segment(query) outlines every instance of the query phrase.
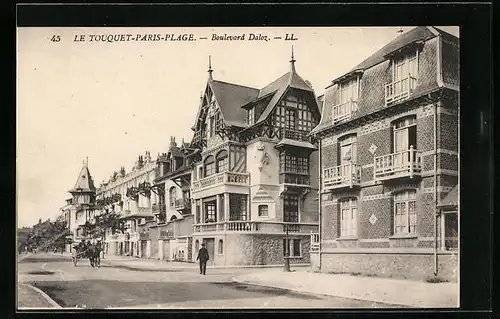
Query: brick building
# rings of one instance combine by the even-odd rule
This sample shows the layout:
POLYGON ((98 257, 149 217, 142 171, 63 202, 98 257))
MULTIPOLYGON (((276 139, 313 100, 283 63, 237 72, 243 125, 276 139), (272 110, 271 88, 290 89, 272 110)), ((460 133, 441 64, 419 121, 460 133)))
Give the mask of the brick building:
POLYGON ((402 34, 348 72, 335 80, 325 90, 321 123, 311 132, 319 140, 321 176, 320 221, 320 234, 313 236, 314 242, 312 261, 313 267, 322 271, 347 272, 385 276, 423 278, 436 274, 456 281, 458 265, 457 239, 458 235, 458 208, 452 205, 449 211, 438 207, 450 191, 458 192, 458 137, 459 39, 434 27, 419 27, 402 34))
POLYGON ((316 167, 317 147, 311 143, 309 133, 320 121, 320 111, 314 92, 310 85, 296 73, 293 53, 289 71, 268 85, 260 89, 220 81, 213 79, 211 66, 193 129, 194 135, 190 147, 195 150, 188 156, 193 166, 191 181, 191 194, 194 216, 194 227, 192 249, 194 259, 201 243, 205 243, 210 256, 210 263, 217 265, 237 265, 282 264, 286 245, 289 249, 292 263, 309 263, 310 233, 318 229, 317 198, 318 183, 316 167), (286 242, 286 231, 291 235, 286 242))

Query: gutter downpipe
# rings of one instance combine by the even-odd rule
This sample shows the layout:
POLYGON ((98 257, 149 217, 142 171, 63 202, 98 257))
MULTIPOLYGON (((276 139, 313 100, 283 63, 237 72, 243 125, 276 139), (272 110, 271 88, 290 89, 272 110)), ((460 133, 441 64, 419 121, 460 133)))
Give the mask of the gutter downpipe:
MULTIPOLYGON (((438 214, 439 210, 437 208, 438 202, 437 195, 438 197, 437 186, 437 141, 437 117, 438 107, 439 102, 434 103, 434 275, 437 276, 438 272, 438 259, 437 252, 438 248, 437 225, 438 214)), ((436 64, 437 68, 437 81, 438 87, 443 88, 444 86, 442 71, 442 38, 439 33, 437 37, 436 64)), ((443 234, 440 235, 443 236, 443 234)))
POLYGON ((321 272, 322 264, 322 250, 321 252, 322 244, 321 228, 322 222, 322 169, 322 140, 320 137, 319 142, 319 189, 318 193, 319 213, 319 226, 318 230, 319 234, 319 245, 318 249, 319 265, 319 269, 321 272))

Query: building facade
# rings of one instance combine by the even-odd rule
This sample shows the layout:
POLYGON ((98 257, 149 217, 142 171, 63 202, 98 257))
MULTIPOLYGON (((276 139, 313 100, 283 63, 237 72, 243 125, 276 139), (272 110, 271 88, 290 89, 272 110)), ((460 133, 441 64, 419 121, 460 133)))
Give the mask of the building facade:
POLYGON ((120 214, 121 218, 119 230, 114 231, 110 229, 106 232, 104 240, 105 244, 105 253, 112 255, 142 256, 138 227, 153 219, 152 203, 156 201, 156 194, 152 191, 152 187, 155 176, 155 170, 156 166, 147 150, 144 156, 140 155, 133 167, 131 172, 126 173, 123 166, 119 172, 114 172, 108 182, 102 184, 96 193, 96 207, 101 213, 112 211, 120 214))
POLYGON ((326 272, 349 272, 373 275, 418 278, 430 277, 435 274, 455 281, 458 274, 458 262, 457 239, 443 240, 447 236, 458 237, 458 210, 445 214, 438 207, 444 197, 458 185, 459 43, 456 37, 433 27, 419 27, 402 34, 347 73, 336 80, 325 90, 321 122, 312 133, 319 140, 321 192, 319 211, 320 219, 320 233, 313 236, 312 264, 314 268, 326 272))
POLYGON ((201 244, 205 243, 210 256, 209 265, 259 265, 282 264, 286 245, 289 249, 291 263, 302 264, 309 263, 310 234, 318 229, 317 199, 318 182, 315 162, 318 153, 308 134, 320 121, 320 112, 313 88, 296 73, 293 53, 289 71, 275 81, 260 89, 214 80, 210 65, 208 78, 193 127, 194 136, 190 145, 191 151, 188 158, 192 166, 190 182, 190 193, 194 218, 194 229, 192 242, 193 260, 201 244))
MULTIPOLYGON (((69 239, 73 242, 78 242, 86 237, 85 236, 83 227, 87 221, 90 221, 94 216, 95 212, 94 207, 96 196, 96 188, 88 167, 88 160, 85 160, 74 187, 69 192, 72 197, 67 199, 65 205, 61 209, 61 213, 64 217, 67 227, 71 234, 69 239)), ((66 244, 66 250, 67 252, 71 251, 71 244, 66 244)))

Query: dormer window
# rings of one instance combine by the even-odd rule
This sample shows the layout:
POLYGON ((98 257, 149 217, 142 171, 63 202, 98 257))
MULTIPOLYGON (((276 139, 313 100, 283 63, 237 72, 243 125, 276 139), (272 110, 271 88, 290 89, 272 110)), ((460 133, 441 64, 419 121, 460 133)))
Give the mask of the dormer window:
POLYGON ((354 77, 351 77, 339 83, 338 98, 339 104, 333 107, 332 112, 332 119, 334 123, 336 123, 347 120, 351 118, 353 113, 357 111, 357 103, 359 95, 359 83, 360 79, 358 75, 354 77))
POLYGON ((385 89, 386 105, 392 105, 409 98, 416 86, 418 75, 418 48, 411 48, 413 49, 407 50, 392 58, 392 82, 386 85, 385 89))

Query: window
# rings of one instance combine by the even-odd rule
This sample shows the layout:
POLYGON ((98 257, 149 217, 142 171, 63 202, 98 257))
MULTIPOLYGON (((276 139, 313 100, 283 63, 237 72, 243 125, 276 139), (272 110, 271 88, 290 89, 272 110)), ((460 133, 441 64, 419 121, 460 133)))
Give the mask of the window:
POLYGON ((258 208, 258 216, 261 217, 267 217, 268 215, 268 205, 259 205, 258 208))
POLYGON ((286 256, 286 248, 288 247, 290 257, 301 257, 301 240, 299 239, 289 239, 287 243, 287 239, 283 239, 283 256, 286 256))
POLYGON ((396 193, 394 196, 394 234, 412 234, 416 233, 417 220, 416 215, 416 191, 403 191, 405 192, 396 193))
POLYGON ((358 100, 359 90, 359 78, 357 77, 350 80, 344 82, 339 84, 340 90, 340 104, 344 104, 350 101, 354 101, 354 102, 358 100))
POLYGON ((357 235, 357 198, 351 198, 340 201, 340 219, 341 223, 340 236, 342 237, 353 236, 357 235))
POLYGON ((309 172, 309 156, 287 154, 283 151, 280 155, 280 172, 286 172, 301 173, 308 174, 309 172))
POLYGON ((218 242, 218 254, 223 254, 223 241, 221 238, 218 242))
POLYGON ((284 214, 283 215, 283 221, 286 222, 298 222, 298 215, 299 197, 298 195, 286 194, 285 193, 283 200, 284 209, 283 210, 284 214))
POLYGON ((317 125, 308 107, 306 101, 303 97, 287 96, 278 105, 273 116, 273 125, 277 127, 285 127, 289 129, 297 129, 303 131, 309 131, 317 125))
POLYGON ((255 114, 255 108, 253 107, 247 111, 247 123, 250 125, 254 124, 255 114))
POLYGON ((393 123, 393 141, 394 161, 393 166, 404 166, 412 161, 410 152, 408 151, 412 145, 415 150, 417 146, 416 144, 417 140, 416 131, 416 121, 415 117, 407 117, 393 123))
POLYGON ((212 155, 208 155, 210 156, 207 156, 204 162, 204 169, 205 177, 212 175, 215 173, 215 167, 214 158, 212 155))
POLYGON ((296 110, 291 109, 287 108, 286 110, 285 117, 285 127, 288 129, 296 129, 296 110))
POLYGON ((205 223, 210 223, 215 222, 217 221, 216 212, 216 201, 205 202, 205 223))
POLYGON ((200 202, 198 199, 196 202, 196 223, 200 223, 201 217, 201 209, 200 202))
POLYGON ((394 139, 393 147, 395 152, 399 152, 408 150, 412 144, 416 149, 416 121, 415 117, 410 117, 401 119, 393 123, 394 139))
POLYGON ((444 219, 444 244, 446 250, 454 250, 458 249, 458 216, 457 212, 447 212, 442 215, 444 219))
POLYGON ((340 161, 341 165, 349 163, 356 163, 357 153, 357 139, 356 135, 350 135, 340 139, 339 143, 340 149, 339 156, 340 154, 340 161))
POLYGON ((216 157, 217 162, 216 171, 218 173, 223 172, 228 170, 228 155, 227 151, 223 150, 219 152, 216 157))
POLYGON ((229 199, 230 209, 230 220, 233 221, 246 221, 247 219, 247 195, 243 195, 231 194, 229 199))
POLYGON ((199 249, 199 240, 196 240, 195 243, 195 251, 197 252, 199 249))
POLYGON ((171 187, 169 191, 169 198, 170 206, 174 206, 175 205, 176 195, 176 189, 175 187, 171 187))
POLYGON ((393 80, 396 81, 403 79, 409 76, 416 78, 418 74, 418 64, 417 51, 415 51, 403 57, 394 60, 393 65, 393 80))

